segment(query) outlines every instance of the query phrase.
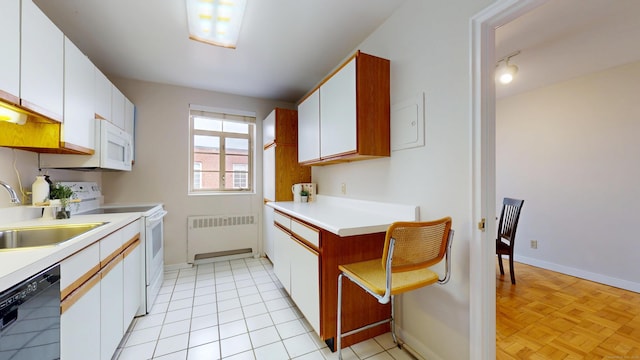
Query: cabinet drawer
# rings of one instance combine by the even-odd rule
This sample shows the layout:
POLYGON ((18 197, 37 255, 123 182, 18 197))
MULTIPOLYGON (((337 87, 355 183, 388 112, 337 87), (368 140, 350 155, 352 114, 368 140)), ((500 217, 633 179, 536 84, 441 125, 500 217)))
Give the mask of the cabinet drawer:
POLYGON ((291 218, 283 214, 276 211, 274 214, 274 222, 277 223, 285 228, 290 230, 291 228, 291 218))
POLYGON ((107 236, 100 241, 100 264, 102 268, 120 253, 122 249, 121 248, 123 244, 123 231, 118 231, 107 236))
POLYGON ((291 230, 295 235, 311 244, 316 247, 316 251, 319 247, 319 240, 320 236, 318 230, 302 223, 292 218, 291 223, 291 230))
POLYGON ((61 299, 63 299, 77 288, 88 280, 100 270, 100 250, 98 242, 86 248, 61 262, 61 277, 60 281, 61 295, 61 299))
POLYGON ((131 244, 138 238, 142 230, 141 227, 141 220, 136 220, 128 225, 121 229, 123 245, 123 250, 131 244))

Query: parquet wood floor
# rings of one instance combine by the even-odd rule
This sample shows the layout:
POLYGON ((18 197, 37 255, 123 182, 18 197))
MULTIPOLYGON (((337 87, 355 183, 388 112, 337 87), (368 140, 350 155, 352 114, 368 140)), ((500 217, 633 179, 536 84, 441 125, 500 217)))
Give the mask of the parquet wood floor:
POLYGON ((564 359, 568 360, 581 359, 640 359, 640 294, 608 286, 516 262, 515 269, 517 284, 511 285, 507 264, 504 277, 500 273, 496 264, 496 297, 497 359, 564 359))

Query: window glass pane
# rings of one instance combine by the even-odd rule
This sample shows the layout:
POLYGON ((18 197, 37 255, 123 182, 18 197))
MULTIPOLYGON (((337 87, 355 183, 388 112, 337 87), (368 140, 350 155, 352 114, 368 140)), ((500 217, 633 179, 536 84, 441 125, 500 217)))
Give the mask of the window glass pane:
POLYGON ((222 120, 210 118, 194 116, 193 120, 194 122, 194 129, 199 130, 222 131, 222 120))
POLYGON ((219 153, 220 149, 220 137, 215 136, 194 135, 194 151, 202 152, 219 153))
POLYGON ((194 189, 198 189, 202 188, 202 179, 201 172, 202 168, 202 164, 203 163, 195 161, 194 164, 193 185, 194 189))
POLYGON ((200 169, 195 169, 193 170, 212 171, 220 171, 220 155, 218 154, 194 152, 194 161, 200 163, 200 169))
MULTIPOLYGON (((210 172, 199 172, 199 176, 202 180, 202 187, 198 190, 216 190, 220 188, 220 172, 216 171, 210 172)), ((198 172, 194 172, 194 174, 198 172)))
POLYGON ((231 133, 235 133, 248 134, 249 130, 249 124, 240 123, 234 122, 230 122, 226 121, 228 122, 224 122, 224 126, 223 131, 226 132, 231 133))
POLYGON ((227 155, 234 154, 238 154, 247 155, 249 151, 249 139, 229 138, 225 138, 225 151, 227 155))

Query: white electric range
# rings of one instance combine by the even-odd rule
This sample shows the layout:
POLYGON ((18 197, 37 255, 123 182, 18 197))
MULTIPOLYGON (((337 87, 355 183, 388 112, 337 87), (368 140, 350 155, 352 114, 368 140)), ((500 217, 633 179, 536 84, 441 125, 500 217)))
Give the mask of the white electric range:
POLYGON ((144 250, 144 262, 145 266, 144 277, 144 283, 142 303, 136 315, 145 315, 151 310, 163 281, 163 269, 164 265, 163 258, 163 218, 167 213, 161 203, 133 204, 102 204, 103 200, 100 187, 94 182, 61 182, 61 184, 72 188, 80 202, 71 204, 70 208, 71 214, 81 214, 85 215, 92 214, 123 213, 139 213, 141 218, 140 240, 144 250))

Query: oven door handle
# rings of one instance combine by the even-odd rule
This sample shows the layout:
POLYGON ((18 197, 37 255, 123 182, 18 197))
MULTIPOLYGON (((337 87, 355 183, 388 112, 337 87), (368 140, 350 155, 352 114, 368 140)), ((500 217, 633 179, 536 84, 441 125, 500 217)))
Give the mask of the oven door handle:
POLYGON ((166 210, 162 210, 154 214, 148 218, 148 222, 151 224, 149 225, 153 225, 161 220, 168 212, 166 210))

